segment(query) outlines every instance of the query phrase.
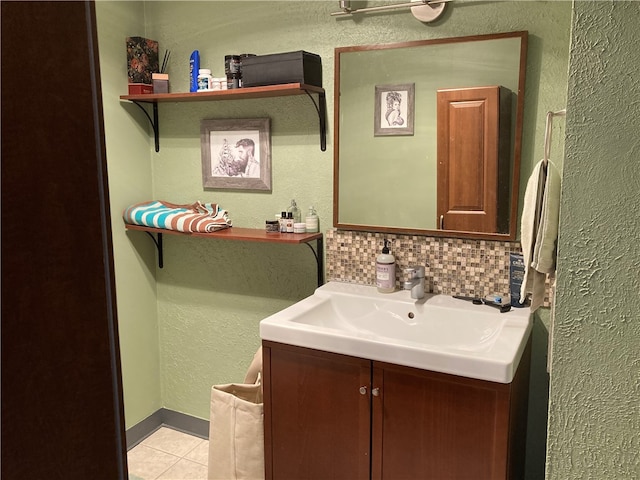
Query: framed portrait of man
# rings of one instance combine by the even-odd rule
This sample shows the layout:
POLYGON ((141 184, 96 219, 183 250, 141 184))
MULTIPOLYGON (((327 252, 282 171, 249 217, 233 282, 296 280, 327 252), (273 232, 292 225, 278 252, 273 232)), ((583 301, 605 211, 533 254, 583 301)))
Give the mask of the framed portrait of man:
POLYGON ((201 142, 203 187, 213 189, 266 190, 271 191, 271 158, 270 135, 270 118, 259 118, 257 119, 204 119, 201 123, 201 142))

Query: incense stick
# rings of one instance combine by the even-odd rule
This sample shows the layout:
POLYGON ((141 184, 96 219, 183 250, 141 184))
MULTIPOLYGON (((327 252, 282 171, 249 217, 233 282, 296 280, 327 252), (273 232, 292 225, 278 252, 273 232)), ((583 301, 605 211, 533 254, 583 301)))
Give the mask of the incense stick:
POLYGON ((169 58, 171 53, 169 50, 165 50, 164 57, 160 71, 160 73, 165 73, 166 68, 168 64, 169 58))

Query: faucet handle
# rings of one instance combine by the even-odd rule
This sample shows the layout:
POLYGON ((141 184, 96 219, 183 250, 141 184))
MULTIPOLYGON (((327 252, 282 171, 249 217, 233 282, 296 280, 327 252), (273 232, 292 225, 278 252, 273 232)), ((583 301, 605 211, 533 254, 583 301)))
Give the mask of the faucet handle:
POLYGON ((407 267, 404 269, 404 273, 411 276, 413 278, 424 278, 425 276, 425 267, 420 265, 421 266, 413 266, 407 267))

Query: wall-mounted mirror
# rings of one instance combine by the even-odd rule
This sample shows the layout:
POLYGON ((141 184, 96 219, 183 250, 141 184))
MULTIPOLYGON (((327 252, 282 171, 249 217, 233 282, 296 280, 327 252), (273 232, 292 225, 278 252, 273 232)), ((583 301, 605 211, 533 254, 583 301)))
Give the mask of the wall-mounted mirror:
POLYGON ((527 44, 527 32, 510 32, 498 34, 407 42, 395 44, 342 47, 335 49, 334 226, 342 229, 442 236, 515 240, 517 230, 517 209, 527 44), (476 221, 485 216, 493 216, 487 221, 476 221))

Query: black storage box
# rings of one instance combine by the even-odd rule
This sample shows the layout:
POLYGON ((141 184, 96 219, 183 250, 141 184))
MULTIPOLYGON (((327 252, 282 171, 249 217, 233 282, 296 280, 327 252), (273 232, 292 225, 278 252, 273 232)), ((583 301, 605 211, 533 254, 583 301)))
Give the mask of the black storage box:
POLYGON ((322 87, 322 68, 321 59, 319 55, 303 51, 295 51, 286 53, 263 55, 242 58, 241 64, 242 80, 242 86, 247 87, 294 83, 299 83, 322 87))

